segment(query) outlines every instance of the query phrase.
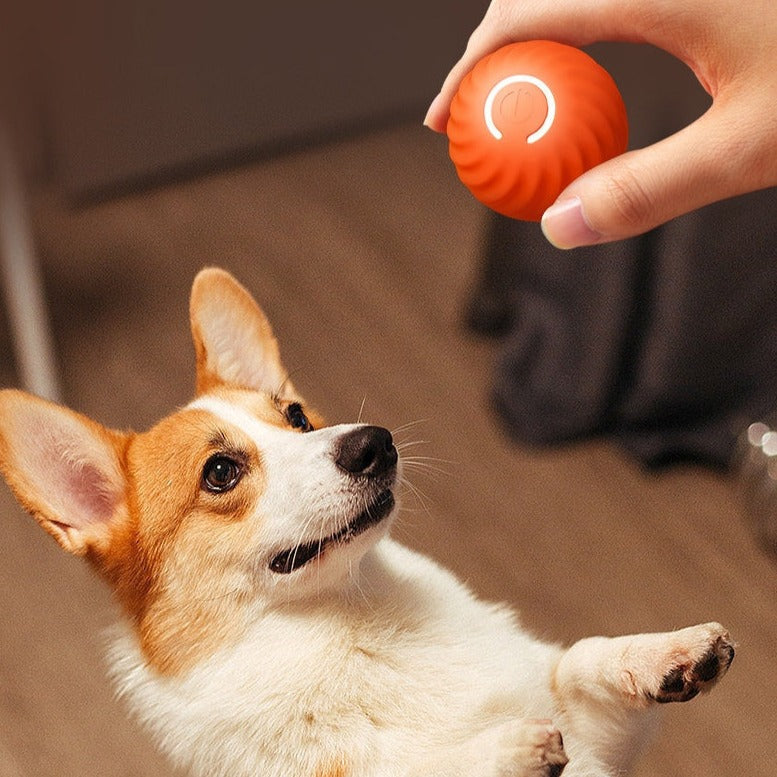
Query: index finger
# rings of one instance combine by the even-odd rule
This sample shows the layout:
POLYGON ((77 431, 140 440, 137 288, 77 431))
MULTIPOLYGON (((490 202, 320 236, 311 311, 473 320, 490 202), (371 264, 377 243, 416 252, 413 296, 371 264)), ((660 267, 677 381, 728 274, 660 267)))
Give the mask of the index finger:
POLYGON ((424 120, 424 125, 433 130, 440 133, 445 132, 449 114, 450 104, 462 80, 478 61, 501 46, 510 42, 511 38, 506 35, 499 37, 489 34, 485 18, 469 38, 465 52, 453 67, 445 79, 440 92, 431 103, 424 120))
MULTIPOLYGON (((423 124, 436 132, 445 132, 451 102, 462 80, 479 60, 502 46, 512 42, 540 38, 580 46, 600 40, 619 40, 642 41, 647 40, 644 30, 650 27, 650 15, 638 9, 639 4, 622 0, 538 0, 528 3, 517 0, 492 0, 483 19, 470 36, 464 53, 446 76, 440 92, 429 107, 423 124)), ((658 14, 661 3, 653 2, 651 13, 658 14)))

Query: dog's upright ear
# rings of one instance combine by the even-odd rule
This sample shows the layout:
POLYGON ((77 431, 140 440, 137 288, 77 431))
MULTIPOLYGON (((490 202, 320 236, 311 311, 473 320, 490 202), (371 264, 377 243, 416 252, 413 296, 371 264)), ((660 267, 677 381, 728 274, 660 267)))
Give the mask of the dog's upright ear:
POLYGON ((64 549, 78 555, 108 547, 111 523, 126 510, 126 480, 122 464, 129 436, 107 429, 75 412, 17 390, 1 390, 0 395, 0 470, 20 503, 64 549))
POLYGON ((222 384, 271 393, 276 393, 284 386, 291 392, 288 376, 281 362, 278 345, 266 316, 248 291, 227 272, 214 268, 208 268, 198 273, 193 284, 190 303, 190 316, 197 363, 197 393, 200 394, 222 384))

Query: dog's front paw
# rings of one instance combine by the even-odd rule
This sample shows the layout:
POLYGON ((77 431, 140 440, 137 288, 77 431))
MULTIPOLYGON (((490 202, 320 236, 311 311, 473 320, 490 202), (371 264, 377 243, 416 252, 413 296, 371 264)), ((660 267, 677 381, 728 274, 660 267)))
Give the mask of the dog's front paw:
POLYGON ((711 687, 726 673, 735 655, 735 648, 728 633, 718 624, 709 624, 695 628, 707 631, 708 636, 703 645, 688 653, 685 657, 679 655, 677 664, 671 667, 662 679, 660 686, 654 697, 657 702, 662 703, 688 701, 703 691, 711 687))
POLYGON ((500 752, 495 777, 559 777, 568 761, 564 748, 561 734, 550 720, 523 719, 503 726, 500 732, 500 752))
MULTIPOLYGON (((720 624, 710 623, 685 629, 665 635, 665 643, 655 655, 656 663, 652 671, 636 674, 628 671, 627 682, 634 691, 648 700, 662 703, 687 701, 710 688, 726 673, 735 655, 735 646, 728 633, 720 624)), ((657 646, 651 646, 653 653, 657 646)))

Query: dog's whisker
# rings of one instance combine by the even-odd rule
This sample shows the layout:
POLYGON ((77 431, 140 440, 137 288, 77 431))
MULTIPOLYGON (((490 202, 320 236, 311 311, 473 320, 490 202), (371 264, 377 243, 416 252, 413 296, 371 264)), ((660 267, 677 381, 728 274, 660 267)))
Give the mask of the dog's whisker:
POLYGON ((403 463, 417 463, 433 465, 454 465, 453 461, 440 458, 415 454, 402 456, 403 463))
MULTIPOLYGON (((305 544, 305 538, 308 533, 309 528, 316 516, 309 516, 300 529, 297 536, 298 539, 293 547, 293 553, 289 560, 288 564, 293 569, 296 565, 300 548, 305 544)), ((287 606, 291 601, 291 597, 292 589, 290 585, 287 588, 287 606)))
POLYGON ((399 452, 422 445, 428 444, 428 441, 424 440, 410 440, 406 441, 395 442, 395 446, 399 452))
POLYGON ((419 419, 407 422, 391 430, 393 436, 397 436, 403 434, 403 433, 420 425, 428 422, 428 419, 419 419))
MULTIPOLYGON (((402 476, 399 485, 410 493, 420 506, 421 510, 429 516, 431 513, 428 503, 432 501, 424 491, 406 477, 402 476)), ((403 505, 402 512, 412 512, 413 508, 403 505)))
MULTIPOLYGON (((414 484, 410 482, 404 481, 400 483, 401 488, 405 490, 409 494, 412 499, 417 501, 425 507, 427 501, 431 501, 431 499, 425 491, 414 484)), ((402 506, 402 510, 413 510, 412 506, 407 503, 407 500, 403 500, 402 506)))
POLYGON ((405 475, 422 476, 429 482, 438 483, 443 479, 448 478, 449 473, 425 467, 406 467, 405 475))
POLYGON ((403 484, 418 501, 425 512, 429 513, 429 509, 428 504, 431 500, 427 493, 414 484, 409 482, 403 483, 403 484))
MULTIPOLYGON (((318 540, 319 548, 323 547, 325 540, 326 535, 325 532, 325 519, 322 515, 319 525, 318 540)), ((321 568, 322 567, 318 566, 317 571, 317 592, 320 597, 321 591, 321 568)))
POLYGON ((430 461, 414 461, 403 461, 403 465, 406 472, 417 474, 434 479, 440 477, 451 478, 451 471, 443 467, 438 466, 430 461))
MULTIPOLYGON (((289 560, 289 566, 293 569, 296 565, 300 548, 305 544, 305 538, 308 533, 309 528, 317 516, 309 516, 298 532, 298 540, 293 547, 293 553, 289 560)), ((290 588, 287 594, 287 603, 290 601, 291 591, 290 588)))
POLYGON ((273 396, 278 397, 282 397, 285 390, 294 375, 299 374, 299 369, 287 372, 277 389, 273 394, 273 396))
POLYGON ((439 457, 426 455, 417 453, 413 453, 408 456, 403 458, 419 460, 425 460, 434 461, 440 463, 453 464, 456 463, 452 460, 446 459, 439 457))

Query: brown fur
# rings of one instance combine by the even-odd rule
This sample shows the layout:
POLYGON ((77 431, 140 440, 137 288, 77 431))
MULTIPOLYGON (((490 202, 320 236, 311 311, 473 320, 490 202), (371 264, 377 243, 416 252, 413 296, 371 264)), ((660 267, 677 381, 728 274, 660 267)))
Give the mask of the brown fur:
MULTIPOLYGON (((135 438, 129 450, 128 467, 132 483, 130 512, 134 518, 131 536, 120 537, 108 560, 115 571, 113 579, 120 601, 138 625, 143 650, 150 664, 162 673, 179 674, 219 647, 234 641, 242 634, 241 610, 252 600, 252 591, 245 586, 245 579, 232 568, 234 549, 249 545, 258 523, 244 520, 253 513, 265 485, 261 456, 250 439, 231 428, 227 430, 207 413, 186 409, 165 419, 150 431, 135 438), (218 450, 239 453, 245 468, 241 481, 233 491, 216 496, 201 489, 200 474, 207 459, 218 450), (181 481, 181 473, 189 477, 181 481)), ((283 426, 285 419, 270 399, 246 392, 222 389, 220 395, 233 401, 250 399, 247 410, 264 421, 283 426)))
POLYGON ((348 767, 344 759, 338 759, 337 761, 333 761, 325 765, 321 765, 316 769, 314 777, 350 777, 352 773, 348 767))

